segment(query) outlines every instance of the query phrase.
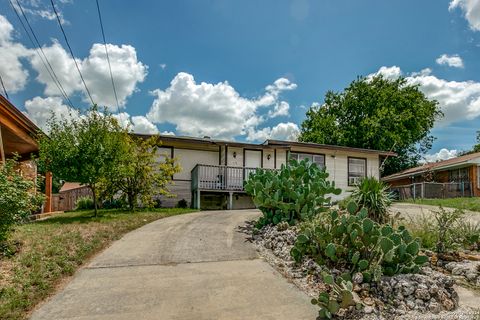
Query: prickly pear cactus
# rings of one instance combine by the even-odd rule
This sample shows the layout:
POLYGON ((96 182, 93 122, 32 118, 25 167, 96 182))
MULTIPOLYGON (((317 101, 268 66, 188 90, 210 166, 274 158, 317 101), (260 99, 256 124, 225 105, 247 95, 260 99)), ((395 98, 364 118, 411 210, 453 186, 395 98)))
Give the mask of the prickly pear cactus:
POLYGON ((395 229, 388 225, 381 225, 367 217, 367 212, 364 208, 359 211, 355 203, 351 202, 347 207, 347 212, 332 211, 308 223, 303 224, 301 232, 298 236, 294 246, 291 250, 291 255, 295 261, 300 262, 304 256, 312 257, 318 264, 343 269, 351 270, 350 275, 360 271, 363 275, 364 282, 376 281, 384 274, 390 276, 400 273, 415 273, 419 271, 420 267, 428 261, 427 257, 419 254, 420 245, 418 239, 413 239, 408 230, 403 227, 395 229))
POLYGON ((320 169, 316 164, 305 160, 298 162, 292 159, 287 166, 283 165, 280 170, 275 171, 258 169, 255 173, 251 174, 249 178, 245 183, 245 191, 252 196, 254 202, 258 208, 262 211, 263 215, 258 222, 257 227, 261 227, 268 224, 278 224, 282 222, 286 222, 293 225, 300 221, 308 220, 318 213, 326 210, 325 205, 330 203, 329 194, 340 194, 341 190, 335 187, 333 182, 327 181, 328 175, 325 171, 320 169))

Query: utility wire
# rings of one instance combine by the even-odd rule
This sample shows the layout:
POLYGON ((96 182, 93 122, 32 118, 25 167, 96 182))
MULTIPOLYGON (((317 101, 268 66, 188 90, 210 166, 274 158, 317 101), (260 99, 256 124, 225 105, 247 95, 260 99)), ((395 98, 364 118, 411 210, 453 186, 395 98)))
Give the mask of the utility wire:
POLYGON ((100 23, 103 40, 104 45, 109 69, 112 86, 116 102, 117 108, 118 111, 119 109, 119 104, 115 85, 112 72, 111 65, 109 57, 104 30, 101 14, 100 8, 98 0, 96 0, 97 9, 100 23))
POLYGON ((53 0, 50 0, 52 7, 57 19, 60 28, 63 35, 68 48, 69 48, 70 53, 80 77, 88 95, 90 100, 93 106, 95 104, 93 99, 87 86, 84 79, 77 62, 73 53, 73 51, 68 41, 68 39, 62 25, 61 20, 54 4, 53 0))
POLYGON ((28 31, 15 6, 11 0, 9 0, 11 6, 22 26, 36 52, 53 81, 64 98, 72 108, 75 108, 68 96, 56 74, 53 68, 45 54, 41 45, 30 23, 29 22, 27 17, 19 1, 16 0, 17 5, 21 11, 22 14, 32 34, 35 39, 35 43, 32 38, 32 37, 28 31), (42 55, 40 55, 39 50, 41 51, 42 55))
POLYGON ((6 98, 9 99, 9 97, 3 81, 3 79, 0 73, 0 80, 4 93, 6 98))

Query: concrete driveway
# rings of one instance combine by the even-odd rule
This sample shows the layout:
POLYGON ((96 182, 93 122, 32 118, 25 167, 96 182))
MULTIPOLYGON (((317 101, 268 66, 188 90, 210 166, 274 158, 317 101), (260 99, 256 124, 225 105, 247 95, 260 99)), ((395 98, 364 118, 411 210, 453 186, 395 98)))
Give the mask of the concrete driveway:
POLYGON ((98 256, 86 267, 79 271, 64 289, 33 313, 31 319, 179 319, 315 319, 318 311, 310 302, 309 298, 286 280, 259 257, 251 244, 245 241, 245 235, 237 231, 237 226, 258 216, 259 212, 255 210, 200 212, 162 219, 129 233, 98 256))

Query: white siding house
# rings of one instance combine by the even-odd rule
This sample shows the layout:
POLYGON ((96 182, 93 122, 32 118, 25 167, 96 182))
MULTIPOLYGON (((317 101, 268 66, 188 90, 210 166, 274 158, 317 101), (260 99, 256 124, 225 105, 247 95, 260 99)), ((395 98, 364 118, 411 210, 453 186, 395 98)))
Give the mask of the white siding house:
POLYGON ((261 144, 257 144, 217 140, 206 138, 199 138, 168 136, 161 136, 162 145, 158 148, 159 162, 166 155, 176 158, 182 170, 173 176, 173 185, 169 188, 174 197, 160 197, 163 206, 175 206, 180 199, 185 199, 190 206, 205 209, 214 208, 219 209, 223 208, 237 209, 254 207, 252 200, 243 192, 243 182, 255 168, 261 168, 275 170, 286 164, 288 159, 293 158, 299 160, 307 158, 321 166, 329 173, 329 179, 335 182, 336 186, 342 189, 342 193, 338 196, 333 196, 332 200, 340 200, 347 196, 349 191, 358 179, 368 176, 380 177, 379 167, 381 157, 394 156, 391 152, 308 143, 273 140, 268 140, 261 144))

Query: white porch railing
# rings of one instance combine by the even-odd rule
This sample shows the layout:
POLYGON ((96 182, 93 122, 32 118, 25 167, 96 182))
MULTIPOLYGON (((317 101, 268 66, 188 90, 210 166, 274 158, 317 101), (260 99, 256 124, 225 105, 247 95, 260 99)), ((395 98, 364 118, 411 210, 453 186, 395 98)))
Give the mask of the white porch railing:
MULTIPOLYGON (((198 164, 193 168, 191 172, 192 190, 207 190, 230 191, 243 191, 244 181, 248 178, 251 173, 255 172, 257 168, 238 167, 207 165, 198 164)), ((270 168, 265 170, 271 170, 270 168)))

